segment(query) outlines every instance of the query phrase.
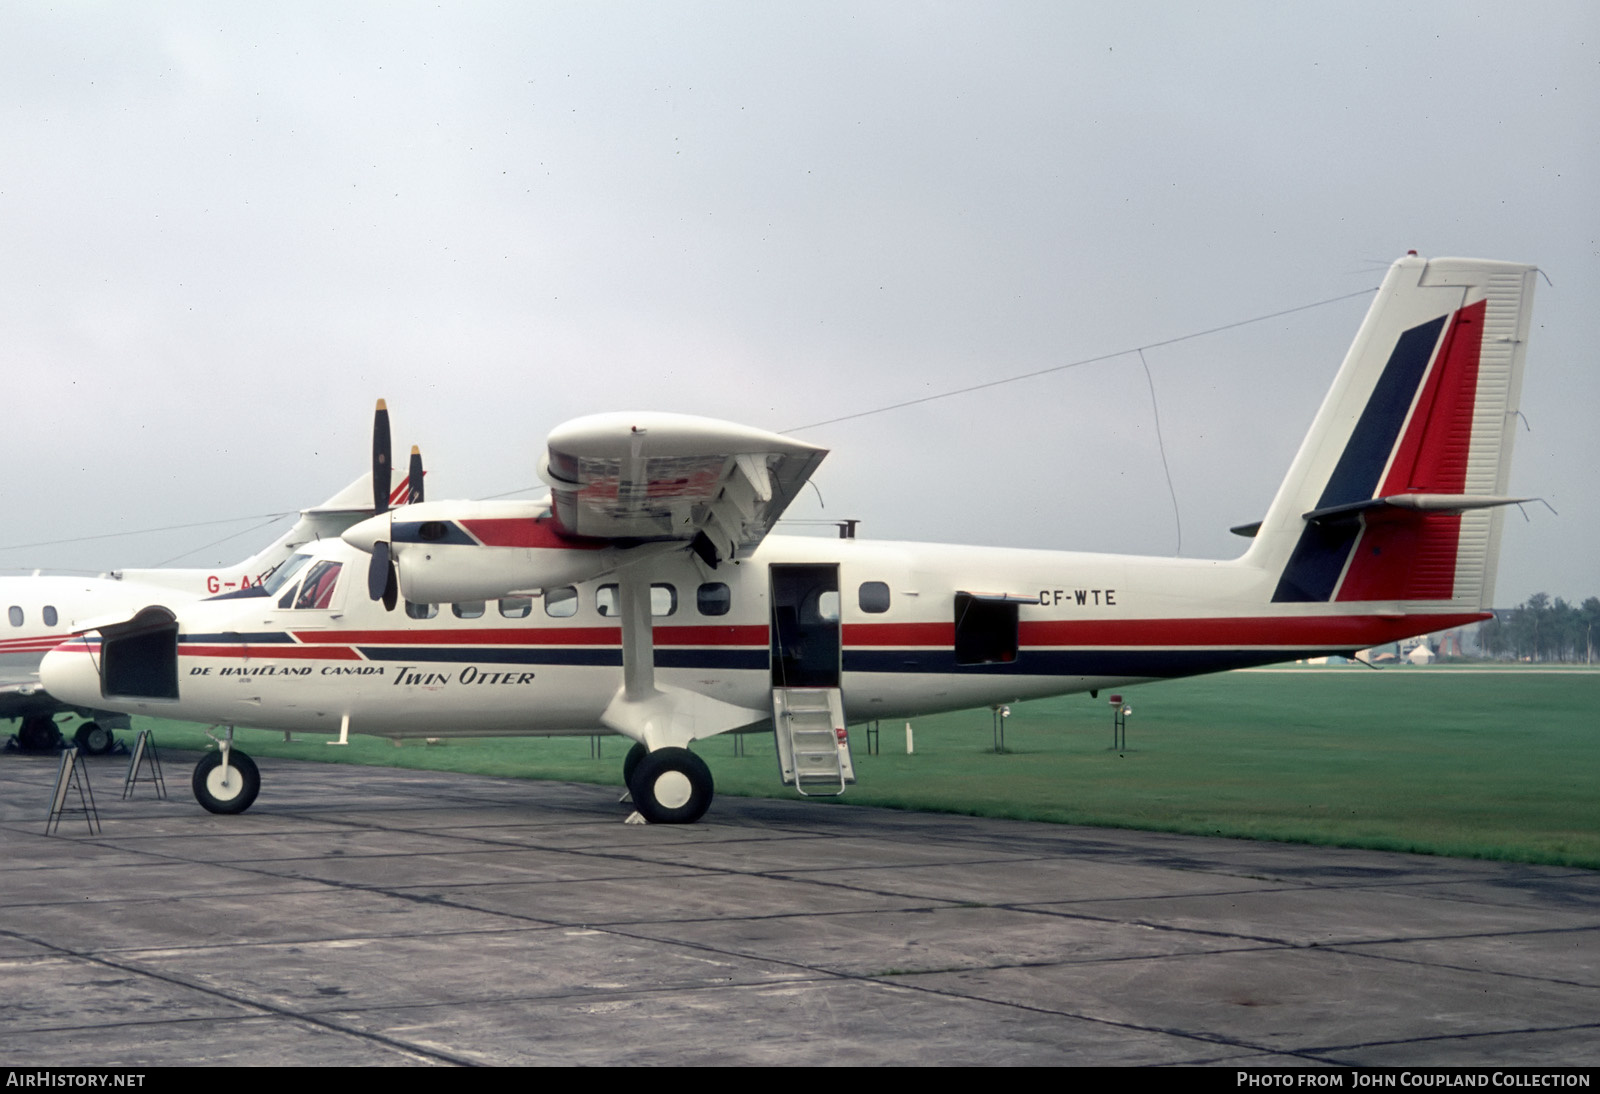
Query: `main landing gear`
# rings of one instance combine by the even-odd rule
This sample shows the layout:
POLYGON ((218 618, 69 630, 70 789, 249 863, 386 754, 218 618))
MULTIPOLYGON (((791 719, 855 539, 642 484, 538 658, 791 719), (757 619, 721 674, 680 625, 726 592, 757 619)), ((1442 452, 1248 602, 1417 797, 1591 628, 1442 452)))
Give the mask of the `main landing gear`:
POLYGON ((54 751, 60 747, 61 735, 53 719, 47 715, 30 715, 22 719, 17 735, 18 743, 23 750, 29 752, 41 752, 54 751))
POLYGON ((96 722, 88 721, 79 726, 73 738, 76 745, 85 755, 101 755, 111 752, 116 743, 113 733, 96 722))
POLYGON ((197 801, 208 811, 219 814, 236 814, 246 811, 257 797, 260 787, 260 776, 256 766, 249 756, 231 745, 233 728, 229 727, 227 737, 219 742, 219 751, 207 753, 196 765, 192 780, 192 788, 197 801))
POLYGON ((650 823, 691 823, 699 819, 710 805, 714 791, 712 776, 705 762, 686 748, 666 747, 650 752, 643 743, 635 743, 624 760, 623 774, 637 811, 650 823))

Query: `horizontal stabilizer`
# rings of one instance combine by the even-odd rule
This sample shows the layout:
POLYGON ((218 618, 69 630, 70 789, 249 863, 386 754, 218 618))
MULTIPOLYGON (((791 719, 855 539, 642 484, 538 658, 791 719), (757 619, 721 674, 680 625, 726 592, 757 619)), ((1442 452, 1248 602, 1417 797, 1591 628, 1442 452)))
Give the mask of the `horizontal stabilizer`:
POLYGON ((1306 521, 1315 523, 1344 518, 1351 518, 1360 513, 1389 507, 1422 512, 1452 513, 1457 514, 1470 510, 1522 504, 1536 499, 1525 497, 1512 497, 1489 495, 1397 494, 1313 510, 1303 514, 1306 521))

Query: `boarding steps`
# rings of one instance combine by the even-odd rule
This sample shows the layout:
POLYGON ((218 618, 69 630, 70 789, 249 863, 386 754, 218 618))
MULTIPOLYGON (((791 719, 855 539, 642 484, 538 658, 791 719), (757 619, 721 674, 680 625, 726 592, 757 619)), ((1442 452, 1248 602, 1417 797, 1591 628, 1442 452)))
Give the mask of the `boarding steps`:
POLYGON ((838 796, 855 779, 844 718, 841 691, 837 688, 776 687, 772 692, 775 734, 783 784, 793 785, 802 796, 838 796))

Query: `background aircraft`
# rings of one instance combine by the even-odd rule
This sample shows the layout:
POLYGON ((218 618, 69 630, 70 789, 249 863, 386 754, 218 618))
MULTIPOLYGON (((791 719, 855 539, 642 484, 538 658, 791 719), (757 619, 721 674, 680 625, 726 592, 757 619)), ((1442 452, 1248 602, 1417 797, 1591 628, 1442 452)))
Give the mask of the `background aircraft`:
MULTIPOLYGON (((98 619, 125 618, 128 613, 154 604, 167 605, 236 594, 257 588, 303 545, 334 537, 373 512, 371 475, 369 471, 321 504, 302 511, 296 523, 265 549, 239 562, 223 567, 125 569, 98 576, 31 575, 0 577, 0 606, 6 614, 0 626, 0 719, 20 719, 17 741, 26 751, 58 748, 61 739, 56 720, 61 713, 76 713, 87 719, 75 732, 74 742, 91 755, 109 751, 114 745, 113 730, 128 728, 128 715, 92 704, 65 704, 42 687, 37 674, 43 655, 66 638, 98 619)), ((396 502, 411 498, 410 476, 393 493, 396 502)))
MULTIPOLYGON (((251 600, 150 608, 50 652, 41 673, 52 693, 133 713, 306 731, 426 736, 591 733, 601 726, 634 740, 623 773, 638 811, 649 821, 694 821, 712 801, 711 773, 687 746, 714 734, 775 727, 781 776, 804 792, 840 791, 852 778, 847 725, 1355 650, 1488 617, 1504 506, 1510 451, 1529 327, 1534 266, 1410 255, 1392 265, 1301 447, 1242 558, 1219 561, 774 536, 769 530, 827 453, 791 438, 721 422, 672 415, 622 414, 579 419, 553 431, 539 471, 553 489, 545 502, 433 502, 386 508, 387 420, 375 445, 374 516, 290 560, 251 600)), ((195 796, 216 813, 248 808, 260 777, 229 734, 195 769, 195 796)))

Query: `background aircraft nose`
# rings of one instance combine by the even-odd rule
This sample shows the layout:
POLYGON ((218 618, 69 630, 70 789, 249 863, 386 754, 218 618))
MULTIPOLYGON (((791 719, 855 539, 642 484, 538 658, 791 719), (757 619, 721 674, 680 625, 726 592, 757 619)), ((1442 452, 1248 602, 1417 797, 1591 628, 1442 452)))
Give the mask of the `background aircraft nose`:
POLYGON ((45 689, 55 698, 65 702, 91 705, 101 700, 99 680, 93 657, 89 656, 90 647, 82 637, 74 637, 47 653, 41 661, 38 676, 45 689))

